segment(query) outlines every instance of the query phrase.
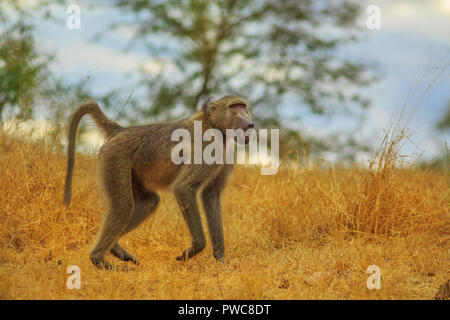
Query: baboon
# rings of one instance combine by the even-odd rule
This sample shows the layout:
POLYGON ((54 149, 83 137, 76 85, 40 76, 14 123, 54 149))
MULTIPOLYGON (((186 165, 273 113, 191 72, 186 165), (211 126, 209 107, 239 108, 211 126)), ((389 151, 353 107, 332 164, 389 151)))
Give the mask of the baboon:
MULTIPOLYGON (((156 191, 165 189, 173 192, 189 229, 192 240, 190 247, 178 256, 176 260, 185 260, 193 257, 204 249, 206 242, 196 196, 199 190, 204 209, 215 259, 222 262, 224 258, 224 243, 221 210, 220 195, 233 168, 233 164, 190 164, 184 163, 177 165, 171 161, 171 150, 177 142, 171 140, 171 131, 181 128, 187 129, 193 138, 194 121, 201 121, 203 132, 210 128, 217 128, 224 134, 227 129, 241 129, 246 130, 254 127, 252 117, 248 109, 248 101, 235 96, 226 96, 216 101, 207 100, 203 105, 201 111, 187 118, 177 121, 133 127, 123 127, 106 117, 95 101, 79 105, 71 118, 69 128, 68 161, 63 202, 68 206, 71 200, 71 188, 74 163, 77 126, 84 114, 89 114, 97 125, 102 129, 107 139, 99 151, 98 159, 100 176, 109 204, 109 211, 104 216, 97 240, 90 252, 89 256, 94 265, 100 268, 110 269, 114 266, 104 259, 108 251, 121 260, 139 264, 138 259, 119 245, 119 238, 137 227, 157 208, 160 198, 156 191)), ((245 143, 249 142, 246 136, 245 143)))

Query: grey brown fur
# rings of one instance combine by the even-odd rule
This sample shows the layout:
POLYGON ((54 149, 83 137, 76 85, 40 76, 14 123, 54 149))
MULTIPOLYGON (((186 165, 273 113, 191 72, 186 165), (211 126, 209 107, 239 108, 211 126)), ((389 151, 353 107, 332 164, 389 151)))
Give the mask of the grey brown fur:
POLYGON ((206 241, 202 226, 196 195, 199 190, 205 212, 209 232, 213 247, 213 255, 218 261, 223 261, 224 253, 224 245, 220 199, 220 195, 232 170, 232 164, 174 164, 171 159, 171 150, 179 142, 171 140, 172 131, 181 127, 190 131, 193 140, 194 120, 202 121, 202 131, 215 127, 225 133, 225 129, 244 129, 253 128, 252 118, 248 110, 248 103, 239 97, 227 96, 213 102, 206 102, 201 111, 186 119, 165 123, 125 128, 107 118, 95 102, 80 105, 71 118, 69 130, 68 163, 64 194, 64 204, 69 205, 71 198, 71 186, 74 164, 76 131, 80 120, 86 114, 90 114, 96 123, 105 133, 107 140, 100 150, 98 158, 101 179, 109 202, 109 210, 104 217, 98 238, 90 253, 90 259, 98 267, 112 268, 111 264, 105 260, 105 254, 109 251, 119 259, 139 264, 138 260, 119 245, 119 238, 139 225, 157 208, 159 201, 157 190, 171 190, 174 194, 187 224, 192 238, 191 246, 176 258, 182 260, 191 258, 204 249, 206 241))

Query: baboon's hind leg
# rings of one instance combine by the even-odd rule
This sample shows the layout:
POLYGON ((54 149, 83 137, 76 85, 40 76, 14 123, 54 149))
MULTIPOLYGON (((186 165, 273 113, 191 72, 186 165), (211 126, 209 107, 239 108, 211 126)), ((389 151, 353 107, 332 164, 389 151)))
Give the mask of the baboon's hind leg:
POLYGON ((155 192, 146 188, 141 182, 133 170, 132 175, 132 184, 134 203, 135 205, 133 214, 131 219, 128 224, 127 228, 124 230, 123 234, 127 233, 134 229, 142 223, 149 215, 155 211, 159 203, 160 199, 159 195, 155 192))
MULTIPOLYGON (((146 189, 140 182, 136 176, 133 171, 132 178, 132 183, 134 203, 134 209, 133 214, 128 224, 126 229, 123 231, 122 235, 129 232, 141 224, 149 215, 155 211, 158 205, 160 199, 159 195, 155 192, 146 189)), ((113 255, 123 261, 131 261, 136 264, 139 264, 139 260, 134 256, 120 246, 118 242, 117 242, 110 251, 113 255)))
POLYGON ((106 194, 110 202, 110 208, 103 220, 98 239, 90 253, 90 258, 96 267, 110 269, 114 266, 105 260, 105 255, 117 242, 119 238, 128 225, 132 215, 134 207, 134 203, 132 191, 131 172, 131 164, 124 159, 119 159, 115 158, 111 159, 103 158, 108 156, 106 155, 100 159, 103 166, 102 175, 106 194))

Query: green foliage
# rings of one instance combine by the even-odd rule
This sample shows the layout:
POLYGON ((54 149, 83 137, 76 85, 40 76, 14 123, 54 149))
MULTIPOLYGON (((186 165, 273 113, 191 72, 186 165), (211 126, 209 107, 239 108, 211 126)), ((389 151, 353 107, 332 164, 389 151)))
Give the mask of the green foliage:
POLYGON ((21 119, 30 118, 32 114, 32 105, 35 98, 42 83, 46 81, 49 73, 47 66, 51 58, 48 56, 38 55, 36 51, 34 39, 31 32, 31 27, 20 20, 0 35, 0 120, 5 107, 18 107, 19 109, 16 116, 21 119))
POLYGON ((438 121, 437 125, 436 125, 439 130, 444 131, 450 131, 450 101, 448 101, 447 104, 446 110, 442 118, 438 121))
MULTIPOLYGON (((50 70, 50 65, 53 59, 52 55, 38 50, 33 32, 34 25, 29 21, 29 16, 36 13, 27 12, 20 6, 21 2, 7 0, 0 4, 0 123, 3 118, 30 119, 37 115, 37 106, 43 106, 52 116, 53 120, 58 121, 65 118, 70 110, 64 107, 91 96, 84 87, 85 81, 81 81, 79 85, 71 85, 56 77, 50 70)), ((45 1, 41 1, 38 8, 45 8, 49 3, 45 1)))
MULTIPOLYGON (((176 61, 169 71, 155 75, 144 72, 142 84, 148 88, 148 99, 143 107, 138 107, 138 112, 148 117, 171 117, 175 111, 187 113, 197 110, 202 101, 212 96, 218 97, 227 94, 243 94, 252 104, 252 108, 259 125, 266 127, 281 126, 283 118, 281 105, 286 98, 297 102, 293 106, 295 113, 310 112, 320 114, 332 111, 344 112, 350 109, 359 110, 368 106, 369 102, 354 89, 369 84, 372 78, 367 76, 363 65, 338 56, 337 51, 343 45, 356 40, 356 19, 360 13, 360 5, 352 1, 266 0, 259 1, 243 0, 186 0, 182 1, 146 0, 127 1, 115 0, 116 4, 128 13, 133 13, 133 21, 127 21, 126 26, 134 29, 137 41, 145 43, 150 55, 155 58, 176 61)), ((306 140, 293 128, 286 133, 291 144, 300 147, 306 140)), ((326 146, 318 143, 317 148, 326 146)))
POLYGON ((145 79, 153 102, 150 109, 146 106, 149 114, 165 112, 173 108, 186 106, 190 110, 195 110, 205 98, 226 93, 245 95, 259 111, 255 114, 263 121, 279 121, 280 111, 276 106, 288 95, 299 100, 298 109, 309 107, 314 113, 322 113, 333 108, 337 101, 341 103, 350 102, 366 107, 368 102, 358 95, 346 93, 342 84, 365 85, 371 80, 363 77, 364 66, 335 56, 336 51, 341 45, 354 40, 353 34, 356 17, 359 13, 359 6, 349 1, 326 1, 268 0, 262 1, 240 0, 190 0, 180 1, 140 0, 134 1, 116 0, 118 6, 135 14, 133 22, 126 26, 134 26, 139 41, 145 41, 153 56, 163 56, 168 54, 177 62, 174 70, 164 78, 148 75, 145 79), (164 36, 166 46, 162 45, 158 35, 164 36), (160 101, 167 101, 161 111, 160 101))
MULTIPOLYGON (((289 106, 296 116, 290 116, 291 123, 300 120, 300 115, 309 112, 319 114, 357 110, 367 107, 369 102, 361 95, 359 88, 368 84, 374 79, 365 72, 366 66, 347 59, 338 54, 341 46, 355 41, 358 30, 355 23, 360 11, 358 2, 347 0, 326 1, 298 0, 182 0, 178 1, 156 0, 115 0, 107 3, 124 11, 124 20, 113 27, 123 26, 134 29, 135 41, 145 45, 151 59, 167 62, 160 72, 149 72, 142 68, 142 80, 140 84, 146 91, 148 96, 130 100, 127 113, 122 116, 139 114, 140 119, 150 118, 154 121, 161 121, 197 111, 200 104, 210 96, 217 97, 227 94, 244 95, 252 104, 252 110, 259 126, 267 128, 285 126, 281 137, 283 154, 306 151, 313 152, 330 148, 329 144, 315 140, 314 146, 309 138, 301 137, 297 128, 287 128, 282 106, 289 106)), ((31 118, 38 86, 42 97, 51 101, 50 105, 55 105, 55 116, 61 117, 67 112, 60 107, 87 95, 80 84, 77 89, 54 79, 48 68, 51 57, 36 52, 30 26, 22 23, 22 27, 9 34, 9 45, 0 41, 0 49, 4 48, 3 54, 10 60, 1 67, 0 98, 4 99, 0 108, 23 106, 32 111, 23 115, 31 118), (19 54, 11 55, 9 49, 13 42, 19 54)), ((117 105, 118 93, 114 91, 103 99, 107 106, 117 105)), ((46 0, 39 3, 39 7, 45 10, 50 2, 65 3, 59 0, 51 1, 46 0)), ((128 116, 129 122, 137 121, 132 116, 128 116)), ((0 7, 0 18, 4 15, 0 7)))

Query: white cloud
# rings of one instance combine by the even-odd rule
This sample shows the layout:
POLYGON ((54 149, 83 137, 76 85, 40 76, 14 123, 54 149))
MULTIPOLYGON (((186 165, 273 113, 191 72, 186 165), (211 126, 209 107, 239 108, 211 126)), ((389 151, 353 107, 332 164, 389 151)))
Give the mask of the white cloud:
POLYGON ((119 25, 114 31, 115 34, 123 39, 128 40, 132 40, 135 36, 135 29, 129 26, 123 25, 119 25))
POLYGON ((421 0, 400 0, 396 1, 388 0, 377 0, 376 3, 381 9, 381 15, 382 25, 381 29, 374 32, 405 32, 415 37, 419 36, 424 37, 429 40, 446 43, 450 43, 450 22, 449 18, 450 14, 449 5, 450 0, 429 0, 425 1, 421 0))
POLYGON ((440 9, 444 10, 444 12, 446 12, 450 17, 450 0, 440 0, 437 4, 437 8, 440 9))
POLYGON ((133 73, 137 73, 141 66, 145 71, 152 74, 158 74, 167 68, 171 68, 173 65, 171 61, 141 56, 131 52, 121 52, 105 46, 89 43, 75 37, 71 37, 70 40, 63 43, 56 43, 50 39, 41 37, 39 46, 45 51, 56 52, 56 65, 53 67, 59 70, 62 68, 67 72, 80 72, 80 70, 96 72, 133 73))

